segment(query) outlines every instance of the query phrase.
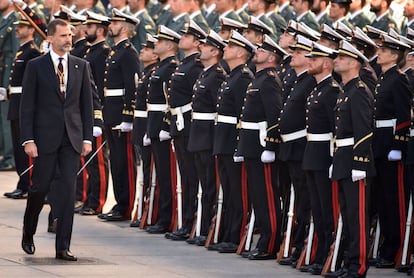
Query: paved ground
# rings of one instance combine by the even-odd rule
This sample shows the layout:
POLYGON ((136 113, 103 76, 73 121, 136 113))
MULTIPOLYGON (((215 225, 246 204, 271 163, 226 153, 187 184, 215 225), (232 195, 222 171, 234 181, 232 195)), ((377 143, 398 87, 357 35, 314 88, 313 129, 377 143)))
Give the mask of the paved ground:
MULTIPOLYGON (((234 254, 220 254, 207 250, 203 247, 195 247, 182 242, 175 242, 165 239, 160 235, 152 235, 136 228, 130 228, 127 222, 110 223, 102 222, 94 216, 75 216, 75 220, 71 250, 79 258, 78 262, 62 262, 54 260, 54 235, 46 232, 49 208, 45 207, 40 218, 37 234, 35 236, 36 254, 32 256, 26 255, 20 248, 22 220, 26 200, 13 200, 3 197, 3 192, 14 190, 18 176, 13 172, 0 172, 0 277, 43 277, 148 277, 266 277, 309 277, 309 274, 299 272, 289 267, 282 267, 273 260, 269 261, 250 261, 234 254)), ((405 277, 405 275, 392 270, 379 271, 375 269, 370 269, 368 277, 405 277)), ((113 200, 111 191, 106 209, 112 206, 113 200)))

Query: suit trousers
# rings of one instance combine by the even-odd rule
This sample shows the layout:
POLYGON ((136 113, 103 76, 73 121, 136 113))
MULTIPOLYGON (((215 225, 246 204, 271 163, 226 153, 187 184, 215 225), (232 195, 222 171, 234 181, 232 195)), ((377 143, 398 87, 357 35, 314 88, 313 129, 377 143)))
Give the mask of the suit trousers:
MULTIPOLYGON (((29 167, 31 163, 31 158, 28 157, 24 151, 24 147, 21 145, 20 134, 19 119, 10 121, 12 138, 14 155, 16 170, 19 175, 29 167)), ((17 188, 27 193, 28 188, 31 183, 30 175, 31 171, 27 171, 24 175, 20 176, 18 181, 17 188)))
POLYGON ((56 169, 59 166, 61 178, 59 184, 56 184, 54 190, 57 202, 53 202, 53 210, 54 216, 58 218, 56 236, 56 251, 69 250, 71 238, 73 222, 73 216, 74 212, 73 207, 75 196, 75 188, 76 174, 79 169, 79 159, 80 155, 75 151, 70 142, 66 132, 59 148, 55 152, 47 153, 39 153, 34 162, 33 174, 32 178, 33 184, 29 189, 29 193, 24 218, 24 224, 23 231, 26 235, 31 236, 35 234, 38 222, 39 215, 43 207, 45 196, 50 190, 52 181, 55 177, 56 169))

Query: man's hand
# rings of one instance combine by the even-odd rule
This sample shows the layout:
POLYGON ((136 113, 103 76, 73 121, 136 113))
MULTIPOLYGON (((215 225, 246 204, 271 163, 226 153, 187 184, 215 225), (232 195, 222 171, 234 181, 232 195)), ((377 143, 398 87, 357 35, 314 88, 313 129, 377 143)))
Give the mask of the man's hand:
POLYGON ((143 146, 150 146, 151 144, 151 139, 149 138, 148 137, 146 133, 143 138, 143 146))
POLYGON ((391 150, 388 155, 388 160, 391 161, 400 161, 402 158, 402 152, 399 150, 391 150))
POLYGON ((360 180, 366 178, 366 171, 357 170, 353 169, 351 173, 352 175, 352 181, 355 182, 360 180))
POLYGON ((167 140, 171 139, 170 133, 164 130, 160 130, 159 137, 159 138, 161 142, 167 140))
POLYGON ((271 163, 275 161, 275 153, 274 151, 264 150, 262 154, 261 155, 261 161, 264 163, 271 163))
POLYGON ((36 158, 38 156, 37 147, 35 143, 33 142, 29 142, 25 144, 24 145, 24 150, 27 155, 32 158, 36 158))
POLYGON ((0 87, 0 101, 3 101, 7 99, 7 91, 4 87, 0 87))
POLYGON ((93 126, 93 135, 94 137, 98 137, 102 135, 102 128, 98 126, 93 126))
POLYGON ((133 123, 131 122, 121 122, 121 124, 119 125, 121 132, 128 132, 132 131, 133 127, 133 123))
POLYGON ((244 161, 244 157, 242 156, 238 156, 234 155, 233 157, 233 161, 236 163, 239 163, 244 161))
POLYGON ((84 156, 88 155, 92 150, 92 144, 88 143, 85 143, 84 141, 81 155, 84 156))

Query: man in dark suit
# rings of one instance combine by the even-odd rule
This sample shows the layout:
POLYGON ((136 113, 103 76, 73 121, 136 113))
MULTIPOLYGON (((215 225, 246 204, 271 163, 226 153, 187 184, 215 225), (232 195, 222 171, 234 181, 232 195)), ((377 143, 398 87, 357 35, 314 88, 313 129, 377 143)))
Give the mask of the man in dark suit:
POLYGON ((76 173, 79 167, 80 155, 86 156, 92 149, 92 98, 89 68, 88 64, 84 61, 68 54, 72 43, 70 26, 64 20, 57 19, 48 24, 48 39, 51 45, 49 54, 36 58, 28 63, 23 80, 23 87, 20 111, 21 127, 21 138, 26 154, 35 159, 33 171, 33 184, 30 188, 24 219, 22 247, 27 254, 34 254, 35 250, 33 239, 36 230, 39 214, 43 206, 45 196, 49 192, 51 183, 58 167, 62 180, 55 189, 57 200, 54 210, 58 219, 56 237, 56 259, 74 261, 78 259, 70 252, 70 245, 73 221, 73 206, 75 195, 75 187, 76 173))

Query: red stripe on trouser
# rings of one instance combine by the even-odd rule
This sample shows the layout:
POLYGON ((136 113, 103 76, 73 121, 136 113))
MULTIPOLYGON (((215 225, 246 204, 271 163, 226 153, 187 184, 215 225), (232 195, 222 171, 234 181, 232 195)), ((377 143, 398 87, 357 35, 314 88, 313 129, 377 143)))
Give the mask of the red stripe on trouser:
POLYGON ((316 253, 318 248, 319 240, 318 236, 316 232, 314 232, 314 234, 311 248, 310 264, 313 263, 316 257, 316 253))
POLYGON ((367 264, 367 250, 366 227, 366 222, 365 215, 366 217, 365 209, 366 211, 365 196, 365 180, 359 180, 358 184, 359 190, 359 213, 358 211, 359 217, 359 232, 360 230, 359 239, 359 261, 360 267, 358 270, 358 274, 360 275, 364 275, 367 269, 366 262, 367 264))
POLYGON ((333 215, 334 227, 337 227, 338 223, 339 216, 340 212, 338 192, 338 182, 335 180, 333 180, 332 183, 332 199, 333 215))
MULTIPOLYGON (((87 197, 87 187, 88 177, 88 173, 86 168, 84 168, 82 174, 82 202, 85 202, 87 197)), ((81 166, 82 168, 85 164, 85 157, 83 156, 81 156, 81 166)))
MULTIPOLYGON (((102 147, 98 152, 97 155, 98 162, 99 182, 99 203, 97 209, 98 212, 101 212, 106 201, 107 183, 107 177, 105 169, 104 150, 102 147)), ((100 136, 96 138, 96 149, 100 148, 103 142, 102 141, 102 136, 100 136)))
MULTIPOLYGON (((29 186, 32 186, 33 182, 32 181, 33 168, 32 167, 29 171, 29 186)), ((32 157, 28 157, 29 161, 29 166, 33 165, 34 161, 32 157)))
POLYGON ((176 189, 177 183, 177 168, 176 155, 174 151, 172 150, 172 146, 170 143, 170 165, 171 185, 172 207, 171 220, 169 230, 173 230, 176 221, 177 203, 176 189))
POLYGON ((406 211, 405 200, 404 179, 404 165, 400 160, 397 165, 397 177, 398 195, 399 217, 400 217, 399 221, 400 225, 400 243, 399 248, 396 254, 396 258, 397 258, 401 257, 404 241, 405 229, 406 211))
POLYGON ((128 177, 129 191, 129 204, 127 214, 128 218, 129 216, 130 218, 133 207, 135 195, 135 186, 134 163, 133 146, 130 141, 131 135, 129 131, 126 135, 127 156, 128 177))
POLYGON ((245 164, 246 163, 242 162, 241 169, 241 185, 242 205, 242 212, 243 210, 242 223, 240 233, 240 240, 242 240, 244 228, 247 224, 247 217, 249 208, 248 207, 248 197, 247 178, 245 164))
POLYGON ((267 195, 267 199, 269 211, 269 215, 271 227, 271 236, 269 242, 268 249, 268 253, 273 253, 276 240, 277 228, 277 217, 275 203, 274 198, 274 194, 272 185, 271 172, 271 168, 270 164, 264 164, 265 182, 266 189, 267 195))

